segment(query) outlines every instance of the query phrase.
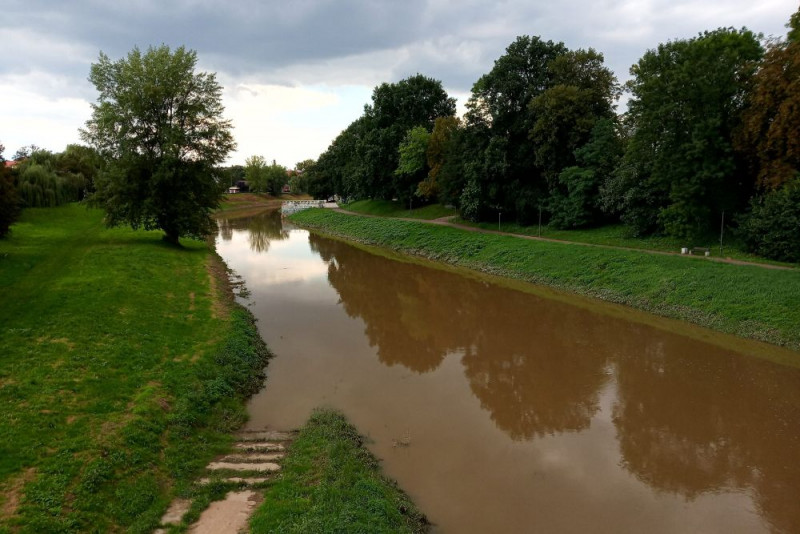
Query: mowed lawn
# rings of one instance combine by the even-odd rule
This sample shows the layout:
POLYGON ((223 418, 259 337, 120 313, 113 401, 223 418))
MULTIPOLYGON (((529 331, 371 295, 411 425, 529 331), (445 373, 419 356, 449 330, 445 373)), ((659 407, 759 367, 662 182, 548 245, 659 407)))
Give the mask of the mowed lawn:
POLYGON ((189 477, 226 446, 230 439, 224 432, 242 423, 242 398, 261 383, 267 348, 259 344, 250 316, 224 298, 223 283, 209 275, 216 261, 207 243, 182 240, 183 248, 170 247, 161 240, 161 233, 104 228, 101 212, 77 204, 58 208, 25 210, 8 239, 0 240, 0 515, 0 532, 152 531, 173 494, 187 492, 189 477))

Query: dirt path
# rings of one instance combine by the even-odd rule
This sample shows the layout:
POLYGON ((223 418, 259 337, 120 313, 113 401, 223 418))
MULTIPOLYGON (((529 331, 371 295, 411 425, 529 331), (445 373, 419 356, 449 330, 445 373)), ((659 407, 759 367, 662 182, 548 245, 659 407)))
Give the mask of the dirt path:
POLYGON ((374 218, 390 218, 403 221, 424 223, 445 226, 478 233, 502 235, 537 241, 576 245, 608 249, 638 252, 656 255, 675 256, 730 264, 752 266, 776 270, 796 270, 791 267, 740 260, 729 258, 697 256, 649 249, 579 242, 542 237, 478 228, 451 222, 457 216, 447 216, 432 220, 397 217, 384 217, 353 212, 338 208, 333 209, 337 212, 350 215, 374 218))
MULTIPOLYGON (((231 489, 222 500, 213 502, 187 530, 192 534, 236 534, 246 529, 251 516, 264 497, 263 485, 279 473, 286 449, 295 438, 295 432, 251 431, 237 434, 237 440, 230 453, 208 464, 206 468, 207 476, 197 480, 196 485, 204 485, 218 481, 231 484, 231 489)), ((153 534, 166 534, 168 528, 182 524, 184 515, 191 509, 191 499, 175 499, 162 518, 160 528, 153 534)))

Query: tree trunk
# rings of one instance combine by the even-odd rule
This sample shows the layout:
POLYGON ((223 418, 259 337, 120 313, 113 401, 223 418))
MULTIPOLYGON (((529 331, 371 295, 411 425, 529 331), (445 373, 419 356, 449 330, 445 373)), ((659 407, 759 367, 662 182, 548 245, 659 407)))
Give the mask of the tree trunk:
POLYGON ((165 235, 163 236, 163 240, 171 244, 176 246, 180 246, 179 241, 179 235, 177 231, 173 230, 165 230, 165 235))

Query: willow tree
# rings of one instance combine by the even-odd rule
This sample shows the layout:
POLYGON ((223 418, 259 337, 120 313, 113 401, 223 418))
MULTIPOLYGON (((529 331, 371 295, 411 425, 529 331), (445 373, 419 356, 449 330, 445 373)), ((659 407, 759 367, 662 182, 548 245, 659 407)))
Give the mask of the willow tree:
POLYGON ((168 46, 150 47, 144 54, 136 47, 125 58, 114 61, 101 52, 97 63, 92 64, 89 79, 99 91, 98 100, 82 134, 83 139, 99 150, 108 161, 107 169, 97 178, 95 201, 106 210, 106 221, 109 226, 128 224, 134 228, 163 229, 167 241, 177 244, 180 236, 199 238, 210 233, 213 227, 210 213, 218 204, 222 191, 213 172, 235 146, 229 121, 223 119, 222 90, 213 73, 195 72, 197 60, 196 53, 181 46, 172 52, 168 46))

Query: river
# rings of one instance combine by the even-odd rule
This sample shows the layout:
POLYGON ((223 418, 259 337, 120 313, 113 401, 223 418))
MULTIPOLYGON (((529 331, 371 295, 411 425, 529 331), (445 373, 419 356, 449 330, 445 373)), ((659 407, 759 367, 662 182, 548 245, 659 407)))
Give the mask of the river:
POLYGON ((669 533, 800 532, 800 369, 781 366, 729 348, 738 344, 701 341, 702 336, 655 326, 643 313, 638 321, 568 297, 550 298, 544 293, 514 290, 481 278, 390 259, 282 223, 275 210, 255 216, 220 220, 217 251, 244 280, 250 295, 244 302, 258 319, 259 331, 276 356, 269 365, 265 388, 250 401, 251 427, 300 428, 317 405, 340 409, 369 441, 369 448, 382 462, 385 474, 397 481, 435 525, 435 532, 457 533, 518 532, 628 532, 669 533))

